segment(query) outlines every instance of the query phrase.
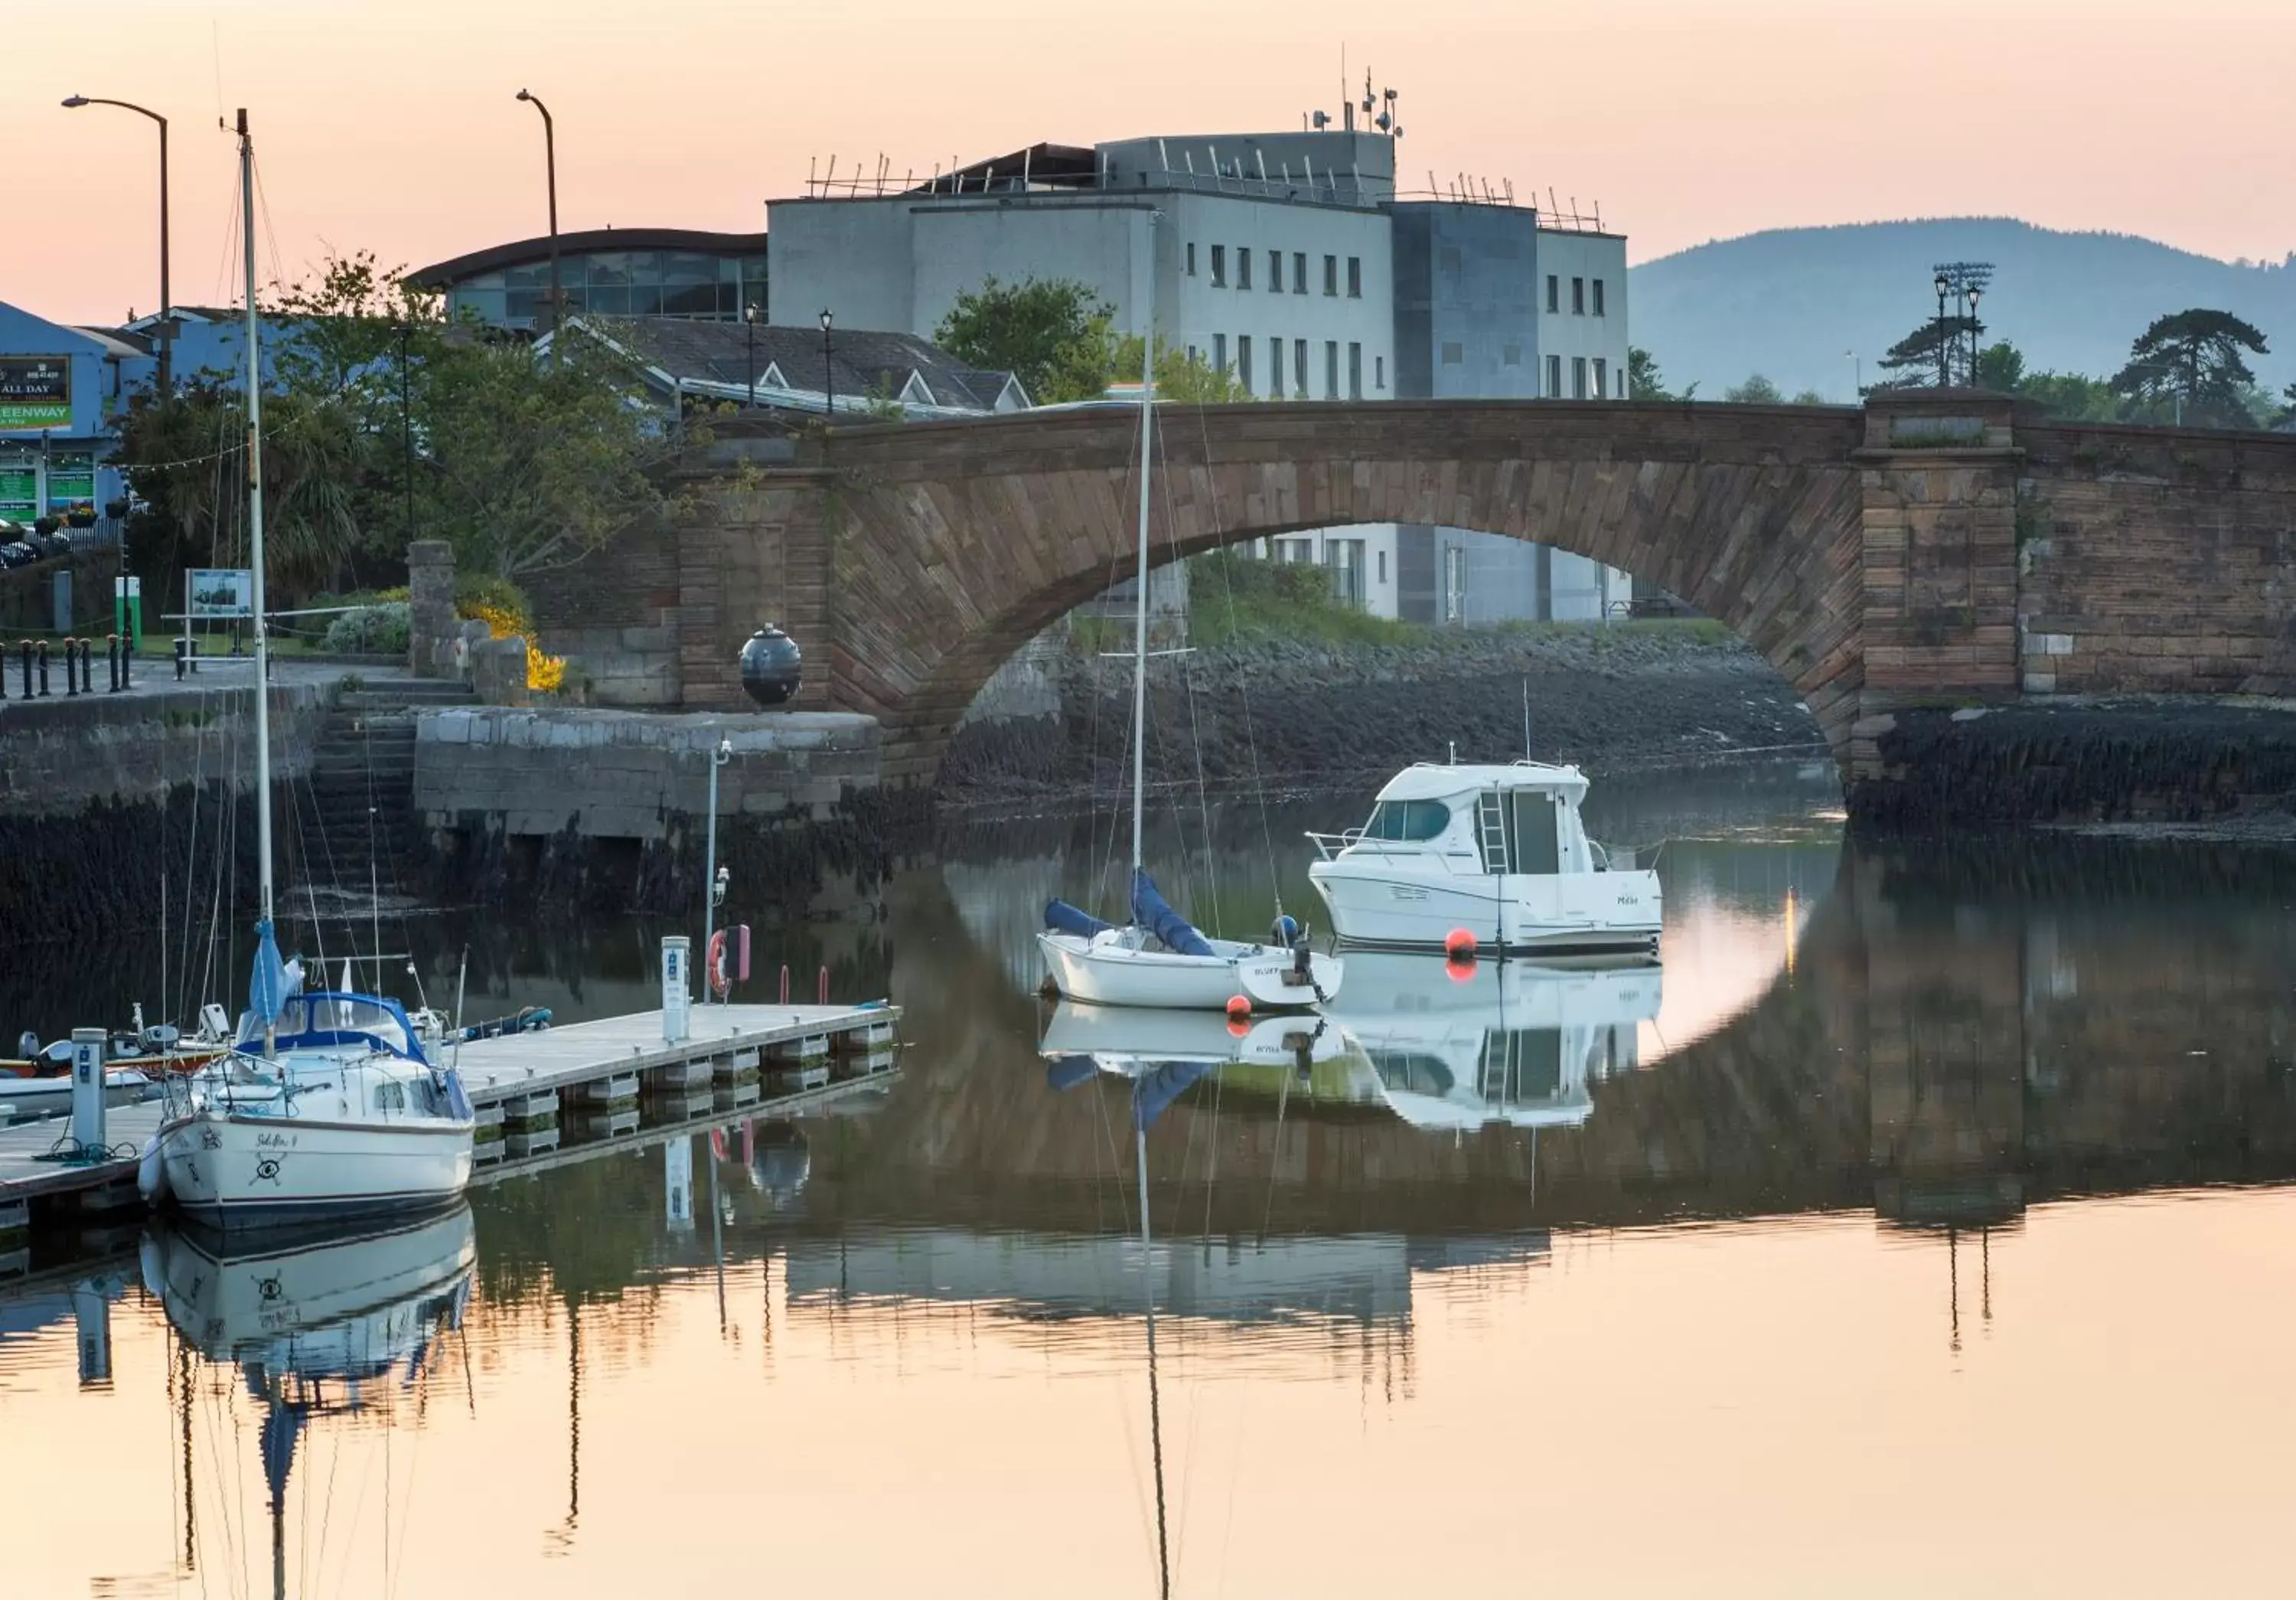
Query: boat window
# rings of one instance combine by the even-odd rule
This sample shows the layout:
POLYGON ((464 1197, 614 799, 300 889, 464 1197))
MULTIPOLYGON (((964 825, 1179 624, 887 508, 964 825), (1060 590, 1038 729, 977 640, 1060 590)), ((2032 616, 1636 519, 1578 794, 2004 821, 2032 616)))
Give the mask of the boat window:
POLYGON ((376 1111, 385 1112, 402 1112, 406 1110, 406 1097, 404 1086, 397 1081, 386 1081, 377 1085, 374 1091, 374 1104, 376 1111))
POLYGON ((1450 825, 1451 810, 1440 800, 1379 801, 1364 830, 1364 838, 1401 841, 1426 841, 1439 838, 1450 825))

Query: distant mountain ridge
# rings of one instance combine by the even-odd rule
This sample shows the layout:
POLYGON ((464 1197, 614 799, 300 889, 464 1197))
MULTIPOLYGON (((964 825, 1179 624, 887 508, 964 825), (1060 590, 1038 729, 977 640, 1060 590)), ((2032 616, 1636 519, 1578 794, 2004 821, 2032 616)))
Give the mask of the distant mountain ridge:
POLYGON ((2056 231, 2006 217, 1897 221, 1773 230, 1700 245, 1629 269, 1631 341, 1652 351, 1672 390, 1695 381, 1706 398, 1759 371, 1790 395, 1807 389, 1844 402, 1852 397, 1855 350, 1871 383, 1879 356, 1934 311, 1933 266, 1952 259, 1991 261, 1997 272, 1980 308, 1988 342, 2006 339, 2024 352, 2029 371, 2056 370, 2108 378, 2127 361, 2131 341, 2159 315, 2200 307, 2232 312, 2264 332, 2272 354, 2253 362, 2260 381, 2275 393, 2296 377, 2296 250, 2281 263, 2230 263, 2128 234, 2056 231))

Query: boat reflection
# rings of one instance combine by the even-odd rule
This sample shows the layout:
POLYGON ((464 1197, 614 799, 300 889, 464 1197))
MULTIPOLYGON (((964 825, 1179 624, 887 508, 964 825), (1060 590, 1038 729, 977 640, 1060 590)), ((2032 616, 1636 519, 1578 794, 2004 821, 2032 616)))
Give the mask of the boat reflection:
POLYGON ((472 1213, 465 1204, 424 1220, 261 1249, 226 1247, 220 1236, 193 1227, 156 1225, 144 1235, 141 1259, 143 1281, 187 1347, 209 1362, 237 1366, 248 1392, 264 1409, 258 1443, 269 1494, 274 1595, 285 1595, 285 1502, 299 1445, 315 1420, 359 1412, 389 1395, 392 1378, 410 1388, 422 1374, 440 1333, 460 1328, 472 1289, 476 1256, 472 1213))
POLYGON ((1374 1072, 1382 1100, 1398 1117, 1421 1128, 1464 1130, 1498 1122, 1521 1128, 1574 1126, 1585 1122, 1593 1110, 1592 1084, 1636 1065, 1638 1024, 1656 1018, 1661 997, 1661 969, 1656 962, 1456 962, 1423 956, 1356 951, 1349 954, 1348 985, 1325 1014, 1351 1038, 1374 1072))

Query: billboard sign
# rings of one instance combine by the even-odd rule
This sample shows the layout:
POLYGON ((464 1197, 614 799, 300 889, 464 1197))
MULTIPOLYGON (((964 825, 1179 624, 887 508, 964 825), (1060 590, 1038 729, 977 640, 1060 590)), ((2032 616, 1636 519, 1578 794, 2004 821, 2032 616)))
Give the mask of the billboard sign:
POLYGON ((252 616, 252 570, 234 569, 193 569, 188 571, 186 611, 193 619, 229 619, 252 616))
POLYGON ((0 430, 68 429, 71 425, 70 358, 66 356, 0 356, 0 430))

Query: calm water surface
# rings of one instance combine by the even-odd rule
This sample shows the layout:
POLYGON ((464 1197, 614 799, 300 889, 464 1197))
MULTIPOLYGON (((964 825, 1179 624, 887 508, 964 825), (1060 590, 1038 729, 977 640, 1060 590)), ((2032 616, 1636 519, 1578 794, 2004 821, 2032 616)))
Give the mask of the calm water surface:
MULTIPOLYGON (((824 921, 765 935, 761 964, 908 1007, 899 1073, 827 1114, 681 1134, 481 1189, 467 1212, 396 1235, 255 1260, 210 1259, 193 1239, 134 1230, 0 1285, 0 1454, 20 1489, 0 1516, 0 1595, 614 1596, 687 1589, 1056 1596, 1158 1593, 1160 1501, 1174 1595, 1568 1594, 1590 1596, 2284 1595, 2284 1502, 2296 1448, 2285 1330, 2296 1320, 2296 867, 2272 855, 2043 840, 2000 846, 1845 848, 1826 773, 1784 769, 1600 791, 1593 825, 1606 839, 1655 844, 1669 898, 1662 969, 1447 980, 1439 964, 1351 963, 1337 1039, 1196 1078, 1147 1127, 1150 1245, 1142 1248, 1131 1088, 1047 1061, 1032 928, 1047 893, 1091 897, 1110 850, 1106 819, 978 828, 868 891, 826 890, 824 921)), ((474 1012, 539 1002, 568 1019, 645 1005, 654 927, 432 917, 395 924, 437 1001, 469 944, 474 1012)), ((1204 922, 1257 928, 1271 898, 1258 812, 1164 816, 1166 887, 1204 922)), ((0 1029, 84 1022, 157 951, 124 950, 103 975, 53 953, 5 980, 0 1029)), ((1272 816, 1286 905, 1312 907, 1297 832, 1359 810, 1352 797, 1272 816)))

